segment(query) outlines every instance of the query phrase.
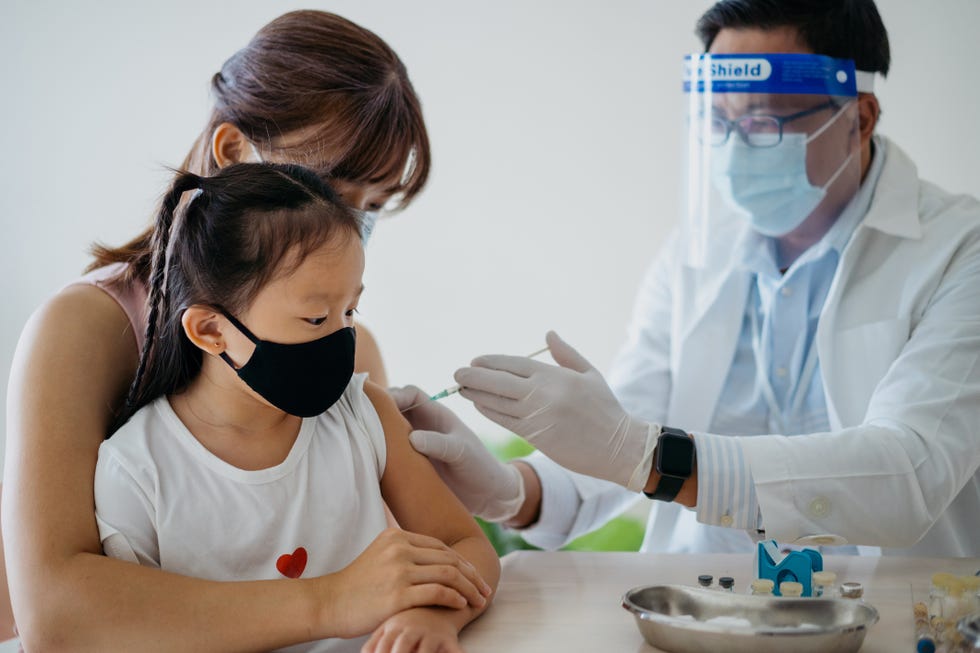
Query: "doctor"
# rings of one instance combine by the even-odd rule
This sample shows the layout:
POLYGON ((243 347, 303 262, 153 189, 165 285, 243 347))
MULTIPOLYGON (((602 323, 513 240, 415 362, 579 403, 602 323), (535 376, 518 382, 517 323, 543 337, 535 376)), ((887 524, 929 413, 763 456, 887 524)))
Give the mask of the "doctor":
MULTIPOLYGON (((980 557, 980 204, 971 197, 951 195, 918 177, 915 165, 899 147, 874 131, 881 110, 873 91, 874 76, 888 74, 888 36, 872 0, 721 0, 704 14, 696 27, 708 55, 689 58, 686 81, 690 169, 687 218, 653 263, 639 293, 629 334, 607 383, 592 365, 552 332, 547 339, 557 366, 510 356, 483 356, 455 374, 463 393, 484 415, 530 441, 539 451, 525 460, 501 465, 457 418, 433 401, 410 412, 413 445, 435 462, 444 478, 474 514, 521 529, 527 541, 552 549, 604 523, 644 494, 654 501, 643 549, 654 551, 749 551, 760 533, 784 543, 879 546, 886 553, 980 557)), ((421 391, 409 387, 394 394, 405 408, 418 400, 421 391)))

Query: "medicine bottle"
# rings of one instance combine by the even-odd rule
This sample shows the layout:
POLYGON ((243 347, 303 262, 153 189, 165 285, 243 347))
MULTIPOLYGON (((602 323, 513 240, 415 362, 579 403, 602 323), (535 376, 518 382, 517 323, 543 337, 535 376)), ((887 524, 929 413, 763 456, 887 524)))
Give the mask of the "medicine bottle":
POLYGON ((788 597, 796 598, 802 596, 803 588, 802 583, 791 581, 783 581, 779 586, 780 594, 784 597, 790 598, 788 597))
POLYGON ((840 597, 845 598, 861 600, 863 596, 863 586, 860 582, 843 582, 840 587, 840 597))
POLYGON ((812 573, 813 597, 830 596, 836 583, 837 576, 835 572, 827 571, 820 571, 812 573))
POLYGON ((767 596, 771 597, 773 593, 774 583, 771 579, 759 578, 751 582, 751 595, 767 596))

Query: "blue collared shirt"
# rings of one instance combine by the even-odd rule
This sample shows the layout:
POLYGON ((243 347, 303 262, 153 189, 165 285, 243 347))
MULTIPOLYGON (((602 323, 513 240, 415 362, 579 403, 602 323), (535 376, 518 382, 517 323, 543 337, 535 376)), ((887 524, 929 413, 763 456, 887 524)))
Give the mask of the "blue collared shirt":
POLYGON ((792 435, 829 431, 829 420, 815 341, 818 321, 845 246, 868 210, 886 155, 882 142, 875 137, 872 163, 860 188, 828 232, 782 272, 773 239, 750 233, 740 244, 740 267, 753 274, 734 357, 711 422, 709 434, 696 434, 699 485, 698 490, 698 521, 755 530, 758 504, 752 479, 736 441, 726 436, 771 434, 792 435), (733 523, 730 514, 742 515, 741 523, 733 523))

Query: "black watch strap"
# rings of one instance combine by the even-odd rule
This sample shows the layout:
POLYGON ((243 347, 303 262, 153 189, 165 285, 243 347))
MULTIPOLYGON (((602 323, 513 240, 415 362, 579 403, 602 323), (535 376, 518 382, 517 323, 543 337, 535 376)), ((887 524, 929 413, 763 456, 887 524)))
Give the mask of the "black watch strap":
POLYGON ((643 492, 650 499, 670 502, 674 499, 681 489, 686 479, 678 477, 661 476, 660 480, 653 493, 643 492))
MULTIPOLYGON (((684 483, 690 476, 692 471, 690 465, 678 475, 672 475, 662 472, 657 486, 653 492, 643 492, 648 498, 661 501, 672 502, 680 491, 684 483)), ((660 449, 671 443, 667 440, 673 439, 675 443, 679 440, 684 441, 686 445, 692 449, 693 456, 693 443, 691 443, 689 434, 680 429, 664 426, 661 431, 654 457, 654 466, 656 471, 660 472, 658 460, 663 453, 660 449)), ((693 458, 690 462, 693 463, 693 458)))

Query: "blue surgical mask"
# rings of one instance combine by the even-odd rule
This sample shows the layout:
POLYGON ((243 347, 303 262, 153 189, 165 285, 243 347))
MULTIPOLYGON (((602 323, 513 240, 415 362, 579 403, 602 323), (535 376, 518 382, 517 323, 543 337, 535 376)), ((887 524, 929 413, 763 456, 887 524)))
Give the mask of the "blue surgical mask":
POLYGON ((778 237, 789 233, 801 225, 826 196, 826 191, 844 171, 854 154, 850 154, 823 186, 814 186, 808 178, 806 166, 807 145, 825 131, 844 111, 846 104, 826 123, 809 137, 803 133, 784 133, 781 141, 777 146, 762 148, 749 146, 738 134, 731 134, 725 144, 712 150, 712 179, 715 187, 729 205, 746 215, 752 228, 765 236, 778 237))
POLYGON ((352 209, 360 224, 362 240, 362 245, 366 246, 367 242, 371 235, 379 218, 380 212, 375 210, 373 211, 358 209, 352 209))
POLYGON ((255 163, 265 163, 264 159, 257 148, 255 144, 250 142, 249 144, 256 160, 255 163))

